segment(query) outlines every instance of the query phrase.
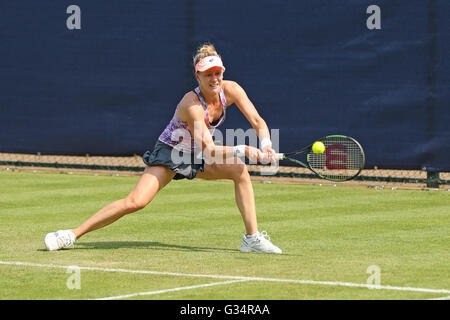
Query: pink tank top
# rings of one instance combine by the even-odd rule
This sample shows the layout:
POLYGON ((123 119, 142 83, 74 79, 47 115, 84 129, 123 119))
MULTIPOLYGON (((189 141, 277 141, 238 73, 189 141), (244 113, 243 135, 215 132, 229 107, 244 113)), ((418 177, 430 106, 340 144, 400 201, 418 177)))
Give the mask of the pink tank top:
MULTIPOLYGON (((193 137, 192 137, 187 123, 179 119, 177 112, 178 112, 179 104, 178 104, 173 117, 159 137, 160 141, 178 150, 187 153, 198 152, 202 150, 194 141, 193 137)), ((222 87, 220 90, 219 95, 222 105, 222 113, 218 120, 214 121, 215 122, 210 124, 207 106, 205 101, 200 91, 199 86, 193 90, 197 95, 205 111, 205 122, 212 136, 217 127, 222 124, 225 119, 226 107, 226 99, 222 87)))

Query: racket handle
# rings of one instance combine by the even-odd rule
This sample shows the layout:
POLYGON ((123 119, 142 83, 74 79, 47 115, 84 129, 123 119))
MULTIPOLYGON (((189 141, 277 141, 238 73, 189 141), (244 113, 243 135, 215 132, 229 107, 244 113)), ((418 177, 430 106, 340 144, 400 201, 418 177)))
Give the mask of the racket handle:
POLYGON ((282 153, 276 153, 275 156, 276 161, 277 160, 281 160, 284 159, 284 154, 282 153))

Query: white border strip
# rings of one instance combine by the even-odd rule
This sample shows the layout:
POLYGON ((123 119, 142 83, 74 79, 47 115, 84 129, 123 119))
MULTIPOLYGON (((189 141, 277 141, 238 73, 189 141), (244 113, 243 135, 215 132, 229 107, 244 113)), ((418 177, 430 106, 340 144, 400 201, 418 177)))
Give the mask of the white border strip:
MULTIPOLYGON (((143 270, 118 269, 94 267, 82 267, 78 266, 80 270, 100 271, 107 272, 116 272, 138 274, 166 275, 173 276, 207 278, 234 280, 257 281, 262 281, 286 283, 291 283, 313 285, 322 285, 335 286, 354 287, 383 290, 409 291, 414 292, 437 293, 450 294, 450 290, 444 289, 435 289, 423 288, 377 285, 363 284, 347 282, 321 281, 271 278, 221 275, 214 275, 196 274, 182 273, 166 272, 143 270)), ((0 261, 0 265, 13 265, 34 267, 57 268, 61 268, 66 269, 74 266, 65 266, 49 264, 43 264, 23 262, 13 261, 0 261)))
POLYGON ((450 296, 445 296, 447 297, 442 297, 436 298, 426 299, 429 300, 450 300, 450 296))
POLYGON ((153 291, 137 293, 117 296, 103 298, 93 299, 96 300, 113 300, 124 299, 138 296, 153 295, 164 293, 177 291, 194 289, 198 288, 209 287, 219 285, 229 284, 239 282, 243 282, 248 281, 250 280, 230 280, 232 281, 227 281, 219 282, 204 284, 190 286, 182 287, 153 291))

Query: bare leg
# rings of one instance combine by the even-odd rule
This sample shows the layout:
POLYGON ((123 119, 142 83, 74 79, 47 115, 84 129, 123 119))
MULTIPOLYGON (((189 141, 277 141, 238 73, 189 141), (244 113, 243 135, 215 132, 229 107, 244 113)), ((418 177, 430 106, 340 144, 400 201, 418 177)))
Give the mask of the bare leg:
POLYGON ((110 224, 127 214, 137 211, 145 207, 153 199, 157 192, 170 182, 175 174, 175 173, 166 167, 162 166, 148 166, 145 170, 136 186, 135 187, 126 198, 115 201, 100 210, 88 219, 88 220, 78 227, 72 230, 74 233, 77 239, 88 232, 101 228, 110 224))
POLYGON ((245 164, 238 160, 240 162, 236 164, 214 164, 210 165, 206 164, 204 173, 200 172, 197 174, 197 178, 210 180, 221 179, 230 179, 234 181, 235 189, 235 199, 243 220, 247 234, 252 234, 258 231, 256 212, 253 188, 250 177, 245 164))

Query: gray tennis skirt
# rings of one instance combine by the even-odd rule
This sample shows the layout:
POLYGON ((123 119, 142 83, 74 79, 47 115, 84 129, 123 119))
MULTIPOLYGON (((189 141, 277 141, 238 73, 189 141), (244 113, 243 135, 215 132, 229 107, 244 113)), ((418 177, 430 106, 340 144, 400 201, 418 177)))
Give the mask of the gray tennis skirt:
POLYGON ((176 150, 172 147, 158 140, 152 152, 146 151, 143 155, 143 161, 146 165, 151 166, 162 165, 167 167, 176 173, 173 179, 178 180, 186 178, 189 179, 194 179, 199 170, 203 172, 205 163, 203 159, 195 158, 195 154, 184 154, 176 150), (173 158, 173 152, 175 152, 177 156, 173 158))

